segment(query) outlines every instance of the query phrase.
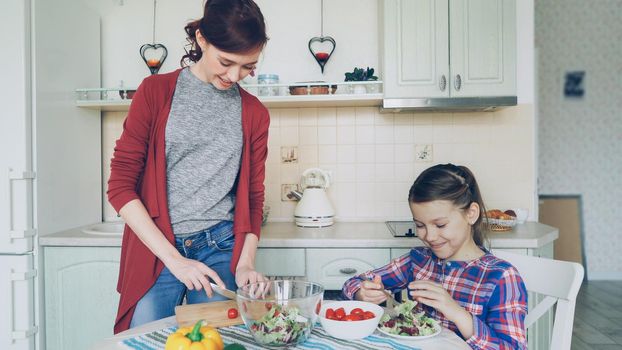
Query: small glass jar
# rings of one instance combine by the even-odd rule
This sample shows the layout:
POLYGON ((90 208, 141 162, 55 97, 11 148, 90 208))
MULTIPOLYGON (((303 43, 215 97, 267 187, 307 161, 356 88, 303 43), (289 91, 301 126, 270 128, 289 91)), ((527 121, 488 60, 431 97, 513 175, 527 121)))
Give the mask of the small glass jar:
MULTIPOLYGON (((278 75, 274 74, 258 74, 258 84, 279 84, 279 79, 278 75)), ((259 87, 259 96, 275 96, 279 95, 279 87, 275 86, 271 86, 267 87, 259 87)))

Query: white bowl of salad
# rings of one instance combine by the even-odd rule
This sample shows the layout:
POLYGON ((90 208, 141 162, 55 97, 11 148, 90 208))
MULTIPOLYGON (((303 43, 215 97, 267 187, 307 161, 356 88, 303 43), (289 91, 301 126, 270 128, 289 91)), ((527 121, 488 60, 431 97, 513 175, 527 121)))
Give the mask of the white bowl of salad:
POLYGON ((306 340, 317 321, 323 298, 324 288, 319 284, 310 282, 294 280, 276 280, 263 283, 257 283, 245 285, 237 290, 237 301, 242 319, 256 342, 261 345, 274 348, 283 347, 292 347, 306 340))
POLYGON ((334 302, 326 302, 322 307, 320 311, 320 322, 326 333, 333 337, 346 340, 361 339, 373 334, 384 311, 384 309, 378 305, 369 302, 359 301, 336 301, 334 302))
POLYGON ((417 312, 415 309, 417 302, 412 300, 408 300, 395 306, 392 310, 388 310, 380 320, 378 326, 378 330, 386 335, 397 338, 408 339, 424 339, 438 335, 441 331, 441 326, 436 320, 426 316, 424 311, 417 312))

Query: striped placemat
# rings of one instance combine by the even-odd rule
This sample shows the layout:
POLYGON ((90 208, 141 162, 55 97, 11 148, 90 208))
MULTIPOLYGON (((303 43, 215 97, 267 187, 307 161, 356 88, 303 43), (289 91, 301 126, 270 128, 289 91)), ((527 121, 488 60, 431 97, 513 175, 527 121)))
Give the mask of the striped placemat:
MULTIPOLYGON (((380 336, 372 335, 363 339, 355 340, 343 340, 334 338, 328 335, 319 323, 313 330, 309 338, 303 343, 295 347, 288 349, 299 349, 308 350, 312 349, 327 350, 337 349, 380 350, 384 349, 411 350, 417 350, 418 348, 403 344, 389 338, 380 336)), ((177 329, 177 327, 171 327, 134 337, 126 339, 119 343, 128 349, 141 350, 163 350, 167 337, 177 329)), ((249 350, 260 350, 264 349, 254 341, 247 328, 243 325, 221 328, 218 330, 225 344, 238 343, 243 345, 249 350)))

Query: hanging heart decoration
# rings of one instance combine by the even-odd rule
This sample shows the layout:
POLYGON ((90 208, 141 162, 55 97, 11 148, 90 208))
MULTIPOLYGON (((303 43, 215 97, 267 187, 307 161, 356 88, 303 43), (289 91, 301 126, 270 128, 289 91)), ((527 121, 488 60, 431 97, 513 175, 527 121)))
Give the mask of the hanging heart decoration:
POLYGON ((143 44, 140 49, 140 54, 142 58, 152 74, 156 74, 159 70, 165 60, 167 56, 168 52, 165 46, 161 44, 143 44))
POLYGON ((323 74, 325 64, 326 64, 329 59, 332 55, 336 47, 336 42, 332 37, 328 36, 323 36, 319 37, 315 37, 311 38, 308 44, 309 51, 310 51, 314 58, 320 66, 323 74))

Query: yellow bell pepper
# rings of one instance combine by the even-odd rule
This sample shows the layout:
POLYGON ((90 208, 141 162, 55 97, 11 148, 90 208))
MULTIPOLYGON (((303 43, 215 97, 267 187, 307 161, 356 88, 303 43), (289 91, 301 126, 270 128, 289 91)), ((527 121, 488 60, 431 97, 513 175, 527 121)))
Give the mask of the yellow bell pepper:
POLYGON ((169 336, 166 341, 165 350, 222 350, 224 346, 221 337, 215 329, 211 327, 201 327, 202 321, 198 321, 193 328, 186 327, 180 328, 169 336))

